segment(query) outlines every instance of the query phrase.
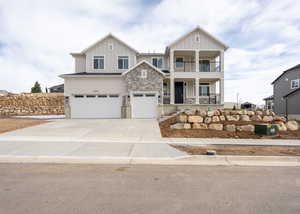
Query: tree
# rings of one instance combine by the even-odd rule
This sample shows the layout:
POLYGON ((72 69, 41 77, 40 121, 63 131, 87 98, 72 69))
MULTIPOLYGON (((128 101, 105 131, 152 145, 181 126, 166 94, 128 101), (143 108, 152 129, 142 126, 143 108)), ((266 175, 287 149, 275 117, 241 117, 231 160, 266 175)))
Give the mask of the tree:
POLYGON ((34 85, 31 89, 31 93, 42 93, 41 87, 39 83, 38 82, 37 80, 34 85))

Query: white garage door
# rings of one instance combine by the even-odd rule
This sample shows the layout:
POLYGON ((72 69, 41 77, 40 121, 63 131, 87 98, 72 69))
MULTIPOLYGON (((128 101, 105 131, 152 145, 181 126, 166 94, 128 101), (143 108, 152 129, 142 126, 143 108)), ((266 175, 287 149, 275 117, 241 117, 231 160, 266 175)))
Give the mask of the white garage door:
POLYGON ((133 93, 132 96, 132 118, 156 118, 157 116, 157 107, 158 101, 156 93, 133 93))
POLYGON ((109 94, 111 95, 76 95, 72 96, 70 103, 71 105, 71 118, 120 118, 121 116, 121 107, 122 101, 121 96, 113 94, 109 94))

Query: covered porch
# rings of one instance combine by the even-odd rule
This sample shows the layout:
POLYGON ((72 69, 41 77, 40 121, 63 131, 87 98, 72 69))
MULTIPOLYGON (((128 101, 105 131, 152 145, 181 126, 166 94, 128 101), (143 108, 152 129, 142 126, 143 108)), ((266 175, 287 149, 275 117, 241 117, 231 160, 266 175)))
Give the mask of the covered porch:
POLYGON ((224 80, 220 78, 176 78, 174 79, 165 79, 163 82, 163 104, 174 104, 178 105, 183 104, 188 104, 217 105, 223 105, 223 100, 224 93, 223 95, 224 80), (174 88, 172 91, 172 84, 174 88), (170 81, 174 81, 173 83, 170 81))

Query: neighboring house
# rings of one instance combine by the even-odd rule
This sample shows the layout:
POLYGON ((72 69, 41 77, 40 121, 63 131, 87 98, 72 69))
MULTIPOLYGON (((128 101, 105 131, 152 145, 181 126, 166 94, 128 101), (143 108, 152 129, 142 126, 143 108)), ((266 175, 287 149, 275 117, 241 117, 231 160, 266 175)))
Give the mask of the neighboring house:
POLYGON ((60 85, 53 86, 49 88, 49 92, 52 93, 64 93, 64 84, 60 84, 60 85))
POLYGON ((241 104, 241 109, 245 109, 254 110, 256 109, 256 105, 252 103, 248 102, 245 102, 241 104))
POLYGON ((9 92, 5 90, 0 90, 0 94, 9 94, 9 92))
POLYGON ((274 96, 273 95, 268 97, 267 97, 263 99, 265 102, 264 109, 269 110, 274 110, 274 96))
POLYGON ((109 34, 89 47, 78 53, 71 53, 75 60, 75 73, 60 75, 64 80, 65 107, 66 117, 71 118, 156 118, 162 115, 171 113, 184 108, 200 108, 207 109, 209 105, 213 108, 222 108, 224 103, 224 52, 228 49, 226 45, 198 26, 195 29, 176 40, 167 46, 164 53, 141 53, 113 35, 109 34))
POLYGON ((288 117, 290 119, 295 119, 300 120, 300 95, 299 91, 300 85, 300 64, 297 65, 285 71, 277 78, 272 82, 273 86, 274 100, 274 112, 277 114, 284 115, 288 117))

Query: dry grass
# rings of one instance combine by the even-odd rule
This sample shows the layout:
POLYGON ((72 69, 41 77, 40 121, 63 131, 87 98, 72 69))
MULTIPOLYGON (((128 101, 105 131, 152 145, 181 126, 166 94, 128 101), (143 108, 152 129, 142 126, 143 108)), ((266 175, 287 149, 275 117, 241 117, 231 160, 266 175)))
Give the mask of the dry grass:
POLYGON ((16 118, 0 118, 0 133, 8 132, 11 131, 28 127, 41 124, 49 122, 47 120, 35 119, 16 118))

